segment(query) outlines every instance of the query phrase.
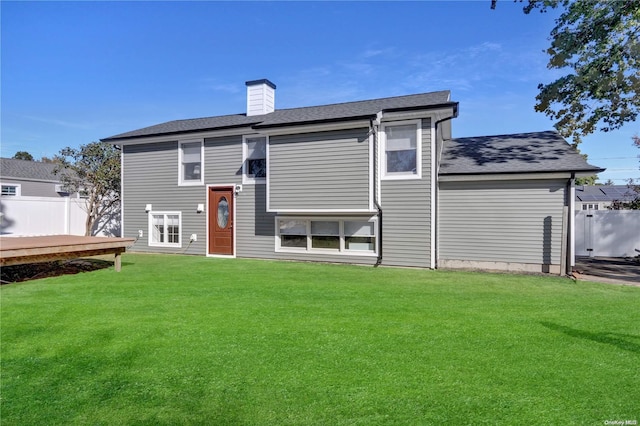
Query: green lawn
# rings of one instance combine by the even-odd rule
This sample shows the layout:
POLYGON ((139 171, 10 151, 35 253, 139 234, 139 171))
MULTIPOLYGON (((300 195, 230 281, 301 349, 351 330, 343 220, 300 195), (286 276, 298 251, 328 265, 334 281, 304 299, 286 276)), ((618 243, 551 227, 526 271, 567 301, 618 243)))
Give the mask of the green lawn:
POLYGON ((640 288, 580 282, 560 278, 244 260, 232 260, 182 256, 125 254, 121 273, 110 269, 1 286, 1 425, 224 424, 359 425, 392 424, 603 424, 607 421, 640 420, 640 288))

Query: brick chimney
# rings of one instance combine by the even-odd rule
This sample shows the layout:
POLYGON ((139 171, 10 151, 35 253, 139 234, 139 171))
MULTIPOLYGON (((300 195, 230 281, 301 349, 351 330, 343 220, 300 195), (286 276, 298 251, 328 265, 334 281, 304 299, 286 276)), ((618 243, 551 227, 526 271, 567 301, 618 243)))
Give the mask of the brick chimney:
POLYGON ((246 81, 247 91, 247 116, 267 114, 273 112, 275 108, 275 93, 276 85, 266 79, 246 81))

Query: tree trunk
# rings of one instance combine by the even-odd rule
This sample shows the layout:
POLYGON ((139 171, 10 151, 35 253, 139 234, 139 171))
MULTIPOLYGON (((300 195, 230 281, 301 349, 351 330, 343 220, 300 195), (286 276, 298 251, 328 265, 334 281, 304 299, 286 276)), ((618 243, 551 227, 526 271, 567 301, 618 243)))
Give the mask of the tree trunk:
POLYGON ((85 222, 85 236, 92 236, 92 230, 94 221, 91 213, 89 212, 88 212, 86 221, 85 222))

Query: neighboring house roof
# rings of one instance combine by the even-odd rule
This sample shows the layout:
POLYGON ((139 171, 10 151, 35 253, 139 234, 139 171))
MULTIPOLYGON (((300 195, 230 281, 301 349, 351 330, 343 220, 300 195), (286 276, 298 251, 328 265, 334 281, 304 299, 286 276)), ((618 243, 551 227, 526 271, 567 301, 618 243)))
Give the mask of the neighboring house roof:
POLYGON ((278 109, 269 114, 249 116, 242 114, 229 115, 185 120, 176 120, 120 134, 103 139, 104 142, 113 142, 124 139, 212 130, 218 130, 237 127, 253 126, 257 128, 264 128, 337 121, 343 121, 374 117, 379 111, 399 111, 415 109, 433 108, 443 106, 457 108, 458 103, 450 101, 450 91, 439 91, 427 93, 318 106, 284 109, 278 109))
POLYGON ((483 174, 552 172, 585 172, 594 174, 605 170, 591 165, 555 131, 503 135, 460 138, 445 141, 441 160, 440 175, 460 175, 483 174))
POLYGON ((598 185, 594 186, 578 186, 575 188, 576 200, 583 202, 608 202, 617 201, 628 202, 633 201, 636 197, 640 196, 634 189, 629 187, 626 185, 598 185))
POLYGON ((0 158, 0 176, 4 178, 11 178, 32 180, 54 182, 60 182, 60 179, 53 172, 56 165, 52 163, 45 163, 41 162, 15 159, 5 158, 0 158))

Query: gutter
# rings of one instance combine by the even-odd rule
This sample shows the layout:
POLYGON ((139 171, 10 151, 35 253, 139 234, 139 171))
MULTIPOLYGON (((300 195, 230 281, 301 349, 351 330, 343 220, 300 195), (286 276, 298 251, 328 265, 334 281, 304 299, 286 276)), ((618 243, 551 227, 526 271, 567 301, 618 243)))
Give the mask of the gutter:
POLYGON ((160 132, 128 136, 118 136, 118 135, 101 139, 100 142, 115 144, 121 143, 123 141, 164 136, 169 136, 214 131, 218 131, 236 129, 246 127, 254 128, 255 124, 260 122, 249 122, 249 123, 229 125, 225 126, 198 128, 199 129, 180 130, 160 132))

